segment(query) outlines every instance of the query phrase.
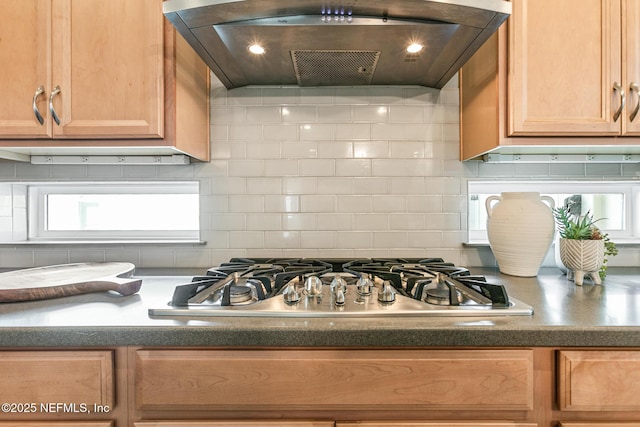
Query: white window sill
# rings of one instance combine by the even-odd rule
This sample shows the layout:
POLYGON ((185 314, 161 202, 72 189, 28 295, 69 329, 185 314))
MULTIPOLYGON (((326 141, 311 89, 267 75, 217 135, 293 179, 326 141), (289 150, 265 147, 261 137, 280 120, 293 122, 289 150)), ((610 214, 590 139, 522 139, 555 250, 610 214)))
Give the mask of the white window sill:
POLYGON ((35 240, 31 241, 0 242, 0 246, 38 245, 113 245, 136 244, 170 245, 206 245, 206 241, 196 240, 50 240, 35 240))

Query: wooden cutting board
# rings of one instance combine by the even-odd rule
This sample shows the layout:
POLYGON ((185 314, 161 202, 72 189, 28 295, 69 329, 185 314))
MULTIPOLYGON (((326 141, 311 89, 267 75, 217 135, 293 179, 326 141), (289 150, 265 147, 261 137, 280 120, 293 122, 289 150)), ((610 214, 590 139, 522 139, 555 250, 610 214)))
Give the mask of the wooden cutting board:
POLYGON ((135 294, 141 288, 142 280, 131 278, 135 268, 134 264, 121 262, 106 262, 104 263, 85 263, 67 264, 24 269, 0 273, 0 302, 8 302, 27 301, 45 299, 96 292, 113 291, 125 296, 135 294))

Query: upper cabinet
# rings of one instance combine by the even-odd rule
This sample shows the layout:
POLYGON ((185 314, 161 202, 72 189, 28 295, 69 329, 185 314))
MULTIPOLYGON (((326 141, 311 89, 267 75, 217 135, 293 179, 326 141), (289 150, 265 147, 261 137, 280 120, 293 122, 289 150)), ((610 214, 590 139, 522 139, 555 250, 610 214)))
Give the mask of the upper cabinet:
POLYGON ((636 117, 640 79, 640 0, 513 0, 513 12, 507 24, 460 70, 462 159, 472 158, 498 147, 596 145, 613 144, 638 145, 636 139, 616 140, 616 136, 640 136, 640 117, 636 117))
POLYGON ((20 1, 0 0, 3 10, 0 20, 0 89, 3 101, 0 105, 0 149, 27 154, 55 154, 57 148, 66 147, 65 154, 154 154, 185 153, 201 160, 209 160, 208 117, 208 69, 176 34, 162 15, 162 0, 26 0, 20 1), (183 117, 187 123, 178 122, 183 117))

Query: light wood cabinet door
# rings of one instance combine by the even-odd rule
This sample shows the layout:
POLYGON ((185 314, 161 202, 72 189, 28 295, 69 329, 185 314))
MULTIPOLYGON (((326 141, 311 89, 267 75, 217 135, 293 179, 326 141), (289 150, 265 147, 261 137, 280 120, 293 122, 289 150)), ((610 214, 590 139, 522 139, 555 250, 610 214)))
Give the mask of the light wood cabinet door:
POLYGON ((467 421, 465 422, 340 422, 336 423, 336 427, 536 427, 539 425, 535 423, 510 422, 506 421, 502 422, 494 421, 467 421))
POLYGON ((334 427, 335 423, 331 421, 184 421, 177 420, 173 421, 143 421, 134 423, 134 427, 334 427))
POLYGON ((252 411, 389 411, 472 410, 480 411, 513 410, 524 411, 533 409, 533 352, 529 350, 443 350, 439 351, 415 350, 218 350, 140 350, 135 352, 135 407, 142 411, 165 410, 180 411, 199 410, 246 412, 249 401, 252 411))
POLYGON ((45 91, 51 87, 51 42, 50 38, 51 20, 51 0, 0 0, 0 60, 0 137, 50 137, 52 130, 46 109, 47 101, 45 91), (33 110, 34 98, 36 107, 41 112, 44 121, 42 126, 38 121, 33 110), (42 93, 36 96, 38 87, 42 87, 42 93))
POLYGON ((621 133, 622 115, 614 122, 614 115, 621 103, 620 94, 625 88, 622 79, 621 56, 621 0, 513 0, 513 10, 509 25, 509 78, 508 83, 509 135, 617 135, 621 133), (614 84, 619 85, 620 89, 614 91, 614 84))
POLYGON ((112 421, 69 421, 65 422, 29 421, 12 421, 10 422, 0 422, 0 427, 114 427, 115 423, 112 421))
POLYGON ((53 105, 61 124, 52 124, 54 138, 82 138, 153 137, 158 138, 163 136, 163 25, 162 4, 157 0, 53 0, 52 44, 52 87, 48 89, 49 94, 58 86, 61 92, 53 98, 53 105))
POLYGON ((13 138, 163 138, 164 112, 163 61, 163 25, 162 2, 158 0, 25 0, 21 1, 1 0, 3 13, 0 17, 0 89, 3 101, 0 107, 0 137, 13 138), (41 124, 32 108, 35 93, 39 87, 43 91, 36 97, 35 104, 42 118, 41 124))
MULTIPOLYGON (((114 366, 113 353, 109 351, 2 351, 0 355, 0 376, 2 383, 0 390, 0 403, 34 403, 37 407, 35 413, 42 414, 40 405, 49 403, 98 405, 114 407, 114 366)), ((10 410, 3 415, 12 415, 10 410)))
POLYGON ((560 427, 640 427, 640 423, 636 422, 626 422, 622 421, 613 423, 609 422, 561 422, 559 424, 560 427))
POLYGON ((640 135, 640 95, 638 92, 640 89, 640 0, 625 0, 623 4, 622 17, 623 15, 623 35, 622 40, 624 56, 623 59, 623 80, 627 89, 627 103, 622 122, 623 124, 623 134, 628 135, 640 135))
POLYGON ((558 404, 560 409, 566 411, 640 411, 640 351, 607 351, 603 350, 581 351, 563 351, 558 353, 558 404))

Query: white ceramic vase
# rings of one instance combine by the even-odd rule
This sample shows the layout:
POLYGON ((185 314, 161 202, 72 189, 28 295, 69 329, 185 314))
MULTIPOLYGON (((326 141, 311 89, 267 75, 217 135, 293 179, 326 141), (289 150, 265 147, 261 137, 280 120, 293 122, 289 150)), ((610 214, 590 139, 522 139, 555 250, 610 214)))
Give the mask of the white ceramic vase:
POLYGON ((555 223, 552 210, 555 205, 553 199, 547 196, 542 196, 537 192, 504 192, 499 196, 491 196, 486 199, 487 221, 487 232, 490 245, 501 272, 512 276, 531 277, 536 276, 553 240, 555 229, 555 223))
POLYGON ((582 285, 585 274, 592 279, 594 284, 601 284, 601 280, 599 275, 599 271, 604 262, 605 245, 603 239, 597 240, 583 240, 567 239, 561 238, 559 242, 560 244, 560 257, 564 265, 573 272, 573 280, 576 285, 582 285))

